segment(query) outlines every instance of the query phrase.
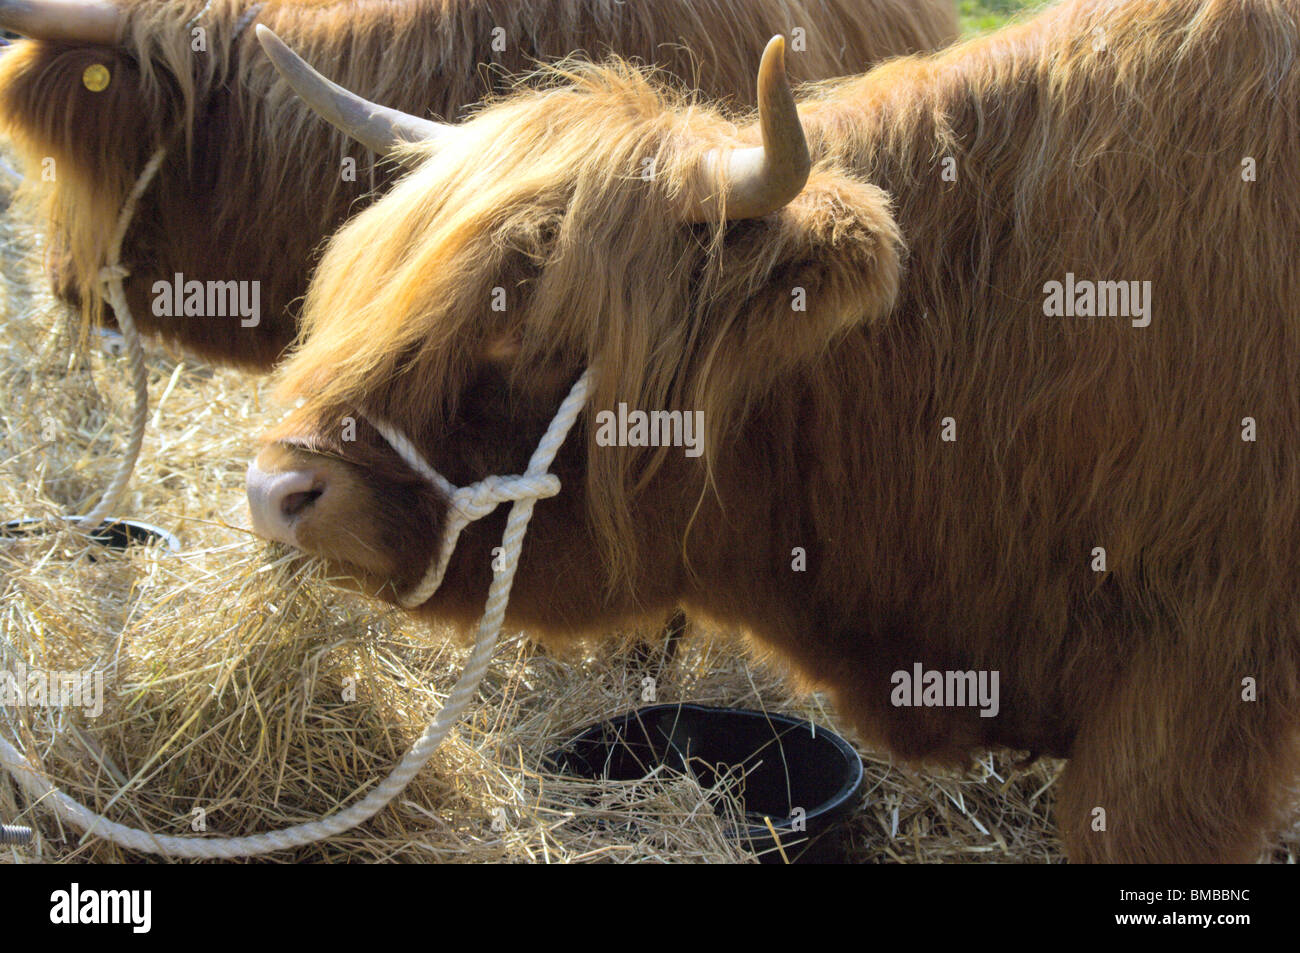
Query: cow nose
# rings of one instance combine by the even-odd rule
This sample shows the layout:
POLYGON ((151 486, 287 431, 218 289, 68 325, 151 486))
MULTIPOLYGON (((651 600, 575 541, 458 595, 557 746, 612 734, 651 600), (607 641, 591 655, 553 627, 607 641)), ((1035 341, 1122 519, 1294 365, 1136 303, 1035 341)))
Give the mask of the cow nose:
POLYGON ((248 468, 246 487, 253 529, 259 536, 297 546, 295 535, 296 524, 308 513, 327 489, 326 475, 318 470, 265 471, 255 461, 248 468))

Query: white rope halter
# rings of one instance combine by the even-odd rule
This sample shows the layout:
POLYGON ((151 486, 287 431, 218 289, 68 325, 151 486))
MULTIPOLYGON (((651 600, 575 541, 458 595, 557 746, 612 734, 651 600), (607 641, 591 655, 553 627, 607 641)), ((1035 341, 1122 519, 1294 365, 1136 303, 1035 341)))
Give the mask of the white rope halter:
MULTIPOLYGON (((594 376, 590 367, 570 390, 532 456, 524 475, 491 476, 465 487, 457 487, 431 467, 406 436, 383 421, 370 421, 408 466, 448 496, 449 508, 441 546, 432 559, 423 577, 399 602, 405 608, 413 608, 426 602, 439 587, 461 532, 469 523, 487 516, 502 502, 526 503, 529 515, 535 502, 559 494, 560 479, 546 471, 589 397, 594 376)), ((509 522, 503 542, 503 555, 512 565, 522 543, 522 524, 517 540, 512 538, 509 522)))
POLYGON ((472 699, 487 669, 500 632, 528 524, 537 501, 559 493, 560 480, 547 470, 590 395, 595 371, 589 367, 570 390, 531 458, 525 473, 517 476, 490 476, 468 487, 457 488, 431 467, 403 434, 386 425, 376 426, 408 465, 449 496, 450 508, 441 547, 421 582, 401 602, 411 607, 428 599, 440 584, 460 533, 468 523, 489 514, 501 502, 512 501, 503 537, 502 568, 494 574, 473 650, 460 677, 441 710, 391 774, 360 801, 325 818, 275 831, 235 838, 206 838, 155 834, 109 820, 64 794, 0 734, 0 762, 33 800, 47 803, 59 818, 83 830, 133 850, 179 857, 238 858, 305 845, 348 830, 374 816, 398 795, 429 760, 472 699))

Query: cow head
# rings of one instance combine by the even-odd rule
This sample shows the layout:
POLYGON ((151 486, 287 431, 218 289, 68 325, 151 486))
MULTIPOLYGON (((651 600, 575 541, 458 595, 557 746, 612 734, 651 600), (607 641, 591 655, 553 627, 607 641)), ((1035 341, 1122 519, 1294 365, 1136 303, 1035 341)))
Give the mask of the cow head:
POLYGON ((248 167, 248 151, 235 131, 237 83, 230 82, 238 38, 255 4, 246 0, 159 2, 155 0, 27 0, 0 3, 0 24, 29 38, 12 46, 0 60, 0 122, 25 161, 26 182, 23 190, 47 233, 47 261, 56 295, 81 308, 87 320, 107 319, 99 277, 126 197, 156 149, 168 150, 162 170, 143 197, 123 245, 127 299, 142 330, 187 343, 200 354, 257 366, 268 365, 292 338, 294 327, 275 312, 279 287, 245 288, 245 303, 258 305, 241 312, 224 300, 227 282, 252 281, 258 261, 245 254, 248 211, 237 228, 223 200, 230 179, 257 178, 257 163, 248 167), (178 273, 184 282, 221 282, 222 305, 201 314, 174 314, 158 307, 160 282, 172 283, 178 273))
MULTIPOLYGON (((370 424, 381 419, 404 432, 438 471, 460 486, 493 474, 520 473, 570 385, 591 364, 600 369, 592 401, 553 466, 564 490, 537 507, 511 601, 522 622, 536 627, 604 623, 639 607, 649 610, 676 599, 701 517, 732 502, 720 462, 753 436, 769 393, 812 371, 826 349, 890 310, 898 285, 900 240, 884 194, 825 161, 813 169, 784 70, 781 38, 769 44, 759 76, 759 123, 743 134, 714 111, 658 88, 627 66, 579 67, 549 73, 553 82, 506 97, 454 129, 402 120, 327 83, 265 30, 258 35, 287 79, 322 115, 372 141, 385 136, 412 170, 386 197, 343 228, 328 246, 306 299, 302 343, 282 371, 282 395, 302 403, 271 435, 249 472, 250 505, 258 532, 339 563, 377 592, 395 598, 422 575, 439 537, 448 500, 406 466, 370 424), (705 432, 695 455, 680 447, 607 446, 596 420, 620 406, 647 411, 701 412, 705 432)), ((473 618, 486 591, 504 514, 468 529, 427 612, 473 618)))

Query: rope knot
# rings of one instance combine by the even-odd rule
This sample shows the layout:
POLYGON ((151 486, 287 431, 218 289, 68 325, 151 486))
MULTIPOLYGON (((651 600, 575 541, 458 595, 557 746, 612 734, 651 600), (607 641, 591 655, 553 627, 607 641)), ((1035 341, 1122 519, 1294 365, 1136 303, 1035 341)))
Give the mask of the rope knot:
POLYGON ((492 512, 503 499, 494 487, 486 485, 486 480, 471 486, 458 489, 453 496, 452 505, 462 513, 467 520, 474 521, 480 519, 492 512))
POLYGON ((492 475, 470 486, 459 488, 453 496, 452 504, 471 520, 477 520, 491 513, 499 503, 515 502, 525 499, 544 499, 557 495, 561 488, 559 478, 552 474, 526 475, 520 476, 508 476, 492 475))

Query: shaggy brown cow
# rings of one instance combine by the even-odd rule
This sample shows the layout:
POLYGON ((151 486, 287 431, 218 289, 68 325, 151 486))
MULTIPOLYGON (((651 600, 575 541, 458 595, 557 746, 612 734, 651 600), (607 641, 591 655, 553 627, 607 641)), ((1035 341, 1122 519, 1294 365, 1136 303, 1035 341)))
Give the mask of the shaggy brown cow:
MULTIPOLYGON (((681 601, 694 616, 738 625, 833 699, 864 735, 904 757, 956 759, 990 745, 1068 756, 1056 813, 1073 861, 1251 861, 1277 824, 1298 766, 1300 645, 1300 0, 1080 0, 942 54, 901 60, 815 91, 799 108, 814 167, 804 184, 800 127, 768 60, 759 153, 757 126, 741 129, 619 67, 573 69, 545 90, 519 93, 414 149, 427 161, 332 240, 306 299, 304 344, 284 369, 285 394, 304 398, 250 468, 250 502, 259 531, 348 566, 370 590, 391 599, 419 579, 446 515, 446 499, 407 469, 366 420, 392 421, 456 484, 520 471, 571 381, 589 365, 599 373, 596 393, 553 467, 564 489, 536 506, 507 621, 553 639, 606 630, 681 601), (706 427, 701 456, 676 448, 610 447, 607 412, 701 410, 706 427), (938 690, 928 672, 999 674, 996 715, 938 690), (341 439, 341 418, 355 418, 356 440, 341 439), (633 174, 650 155, 655 175, 633 174)), ((465 530, 441 588, 418 612, 467 624, 480 612, 506 508, 465 530)))
MULTIPOLYGON (((158 145, 169 144, 167 161, 141 207, 126 243, 127 297, 141 330, 166 337, 206 358, 266 369, 296 334, 296 306, 306 289, 312 249, 391 180, 392 168, 374 168, 374 155, 310 115, 277 77, 252 40, 249 23, 266 23, 322 63, 339 82, 410 112, 458 120, 468 106, 534 60, 584 50, 599 57, 611 52, 658 64, 711 97, 752 105, 752 79, 764 43, 774 30, 801 27, 807 50, 792 59, 793 72, 805 81, 855 73, 885 57, 941 47, 956 37, 954 0, 653 0, 619 4, 596 0, 406 0, 400 3, 354 4, 313 0, 183 0, 102 0, 86 3, 46 0, 32 3, 0 2, 0 25, 46 39, 16 46, 0 60, 0 120, 25 152, 50 230, 57 291, 95 315, 101 307, 97 279, 125 195, 158 145), (154 313, 156 282, 175 283, 175 274, 217 289, 209 314, 171 317, 154 313), (226 298, 229 281, 259 281, 255 316, 252 285, 244 285, 244 312, 226 298), (86 70, 105 66, 108 87, 93 92, 86 70)), ((174 310, 185 298, 179 292, 165 297, 174 310)))

